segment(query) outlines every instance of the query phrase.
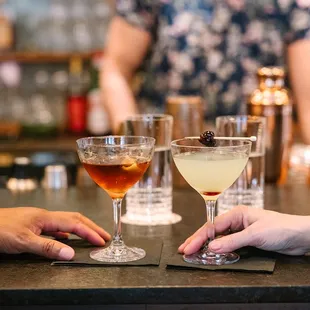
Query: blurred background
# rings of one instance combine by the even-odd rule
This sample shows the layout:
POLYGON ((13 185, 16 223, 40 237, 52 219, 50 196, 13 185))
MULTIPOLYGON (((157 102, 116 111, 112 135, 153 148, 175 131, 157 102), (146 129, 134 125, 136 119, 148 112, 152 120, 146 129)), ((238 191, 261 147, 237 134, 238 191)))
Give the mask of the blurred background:
MULTIPOLYGON (((111 132, 108 117, 100 98, 98 71, 104 59, 104 49, 108 25, 114 14, 114 0, 0 0, 0 168, 0 187, 5 187, 12 174, 15 158, 26 156, 33 167, 23 172, 41 182, 45 168, 50 165, 64 165, 68 171, 68 185, 75 185, 79 179, 86 184, 92 184, 78 167, 75 142, 78 137, 89 135, 105 135, 111 132)), ((303 173, 301 182, 305 182, 304 176, 308 177, 309 153, 303 149, 292 153, 292 164, 299 167, 301 162, 307 173, 303 173)))
POLYGON ((37 170, 35 174, 40 179, 43 175, 43 170, 46 165, 60 163, 70 167, 72 175, 70 179, 74 184, 76 170, 75 139, 86 134, 97 135, 109 133, 109 127, 107 117, 103 107, 100 103, 98 87, 98 68, 102 60, 106 31, 113 12, 113 2, 106 0, 39 0, 12 0, 6 1, 0 0, 0 150, 0 171, 1 176, 0 187, 6 183, 14 160, 17 156, 25 156, 30 157, 33 164, 37 170))

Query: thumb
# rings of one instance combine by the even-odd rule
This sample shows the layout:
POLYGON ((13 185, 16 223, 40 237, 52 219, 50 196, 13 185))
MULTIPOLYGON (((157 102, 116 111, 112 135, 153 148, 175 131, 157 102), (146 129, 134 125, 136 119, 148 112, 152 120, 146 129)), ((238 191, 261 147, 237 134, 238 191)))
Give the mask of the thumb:
POLYGON ((74 257, 75 253, 73 249, 70 247, 58 241, 41 237, 36 235, 34 235, 29 239, 29 243, 27 245, 27 252, 28 252, 42 256, 52 259, 65 260, 70 260, 74 257))
POLYGON ((225 253, 230 252, 243 247, 250 245, 251 237, 247 230, 243 230, 243 231, 235 233, 216 239, 209 243, 208 248, 212 251, 216 253, 225 253))

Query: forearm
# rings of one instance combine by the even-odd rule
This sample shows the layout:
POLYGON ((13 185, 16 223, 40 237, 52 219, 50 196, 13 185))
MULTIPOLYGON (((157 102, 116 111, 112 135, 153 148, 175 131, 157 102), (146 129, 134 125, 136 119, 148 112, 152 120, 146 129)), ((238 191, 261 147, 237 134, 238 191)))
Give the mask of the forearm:
POLYGON ((126 78, 124 74, 120 71, 116 63, 111 59, 107 59, 104 64, 101 74, 101 87, 103 95, 103 100, 110 120, 113 133, 118 133, 121 123, 127 118, 132 115, 137 113, 138 111, 133 93, 130 86, 128 77, 126 78))
POLYGON ((300 247, 300 248, 304 249, 304 253, 306 253, 310 252, 310 216, 291 216, 296 219, 294 220, 293 218, 290 222, 291 226, 290 229, 295 229, 296 233, 296 247, 300 247))
POLYGON ((302 40, 294 43, 289 47, 288 52, 288 59, 290 78, 292 86, 294 96, 294 100, 297 105, 298 117, 300 127, 302 136, 305 143, 310 144, 310 58, 305 56, 310 54, 310 40, 302 40))
POLYGON ((298 119, 300 127, 303 140, 306 144, 310 145, 310 97, 309 100, 303 100, 302 97, 299 101, 297 98, 297 102, 298 119))

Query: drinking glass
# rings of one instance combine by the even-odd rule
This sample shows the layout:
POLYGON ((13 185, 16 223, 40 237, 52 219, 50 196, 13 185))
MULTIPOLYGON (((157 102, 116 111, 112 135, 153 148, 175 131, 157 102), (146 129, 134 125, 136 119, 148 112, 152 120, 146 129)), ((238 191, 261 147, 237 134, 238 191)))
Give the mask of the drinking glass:
POLYGON ((250 207, 263 208, 264 206, 264 186, 265 178, 264 174, 265 170, 265 148, 266 118, 262 117, 243 115, 237 116, 221 116, 216 118, 216 133, 218 136, 239 137, 255 136, 257 141, 253 142, 248 162, 243 172, 230 188, 219 198, 217 205, 218 214, 224 213, 237 205, 245 205, 250 207))
POLYGON ((126 213, 122 218, 122 222, 127 224, 152 226, 173 224, 178 222, 182 219, 179 215, 172 212, 172 184, 171 157, 170 146, 172 138, 173 120, 173 116, 162 114, 139 114, 130 117, 122 123, 122 134, 134 136, 149 136, 156 139, 155 149, 152 161, 146 172, 140 180, 128 192, 126 196, 126 213))
POLYGON ((174 161, 179 171, 187 182, 200 194, 205 201, 207 214, 208 236, 209 239, 202 249, 191 255, 184 255, 183 259, 187 262, 195 264, 216 265, 230 264, 239 260, 239 256, 235 253, 216 254, 208 249, 208 243, 214 239, 215 235, 214 223, 215 207, 218 197, 238 178, 245 166, 248 160, 251 148, 251 141, 246 140, 216 139, 216 146, 212 147, 205 146, 200 143, 197 138, 186 138, 177 140, 171 142, 171 149, 174 161))
POLYGON ((123 240, 121 230, 121 220, 120 222, 122 200, 129 188, 133 186, 142 176, 145 172, 150 164, 154 150, 155 139, 150 137, 136 136, 105 136, 103 137, 90 137, 77 140, 78 154, 80 159, 91 178, 103 189, 107 192, 112 199, 113 203, 114 233, 112 241, 109 247, 92 251, 89 256, 95 260, 105 262, 127 262, 142 259, 146 254, 144 250, 139 248, 126 246, 123 240))

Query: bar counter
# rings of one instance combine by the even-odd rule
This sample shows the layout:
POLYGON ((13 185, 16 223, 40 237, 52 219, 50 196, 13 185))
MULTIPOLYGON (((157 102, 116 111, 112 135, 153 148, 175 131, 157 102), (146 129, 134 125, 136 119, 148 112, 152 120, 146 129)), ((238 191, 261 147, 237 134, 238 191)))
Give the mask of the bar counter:
MULTIPOLYGON (((50 261, 43 259, 22 261, 13 255, 11 260, 0 260, 0 309, 19 309, 23 306, 27 309, 42 309, 32 306, 61 305, 68 309, 109 309, 114 305, 113 309, 125 308, 132 309, 188 309, 181 305, 195 304, 195 309, 202 309, 204 304, 220 304, 221 306, 211 309, 233 309, 232 304, 262 303, 267 305, 271 303, 290 304, 297 304, 301 307, 291 309, 308 309, 310 305, 310 257, 297 257, 281 256, 277 258, 274 274, 218 271, 166 269, 165 259, 168 247, 175 246, 175 252, 179 244, 205 222, 205 209, 201 197, 191 189, 174 191, 174 211, 184 217, 181 222, 172 226, 144 227, 123 225, 124 240, 139 236, 162 239, 164 243, 160 267, 82 267, 52 266, 50 261), (99 305, 110 305, 103 308, 99 305), (85 307, 92 304, 93 308, 85 307), (17 306, 12 308, 6 306, 17 306)), ((31 205, 52 210, 76 211, 85 214, 112 233, 112 210, 110 198, 99 188, 85 189, 71 188, 67 191, 55 191, 48 192, 40 190, 31 193, 15 195, 6 190, 0 190, 1 207, 7 207, 31 205)), ((279 188, 267 186, 266 191, 265 205, 267 209, 293 214, 310 215, 310 190, 305 186, 298 185, 279 188)), ((257 309, 253 304, 250 309, 257 309)), ((273 304, 272 309, 278 309, 273 304)))

